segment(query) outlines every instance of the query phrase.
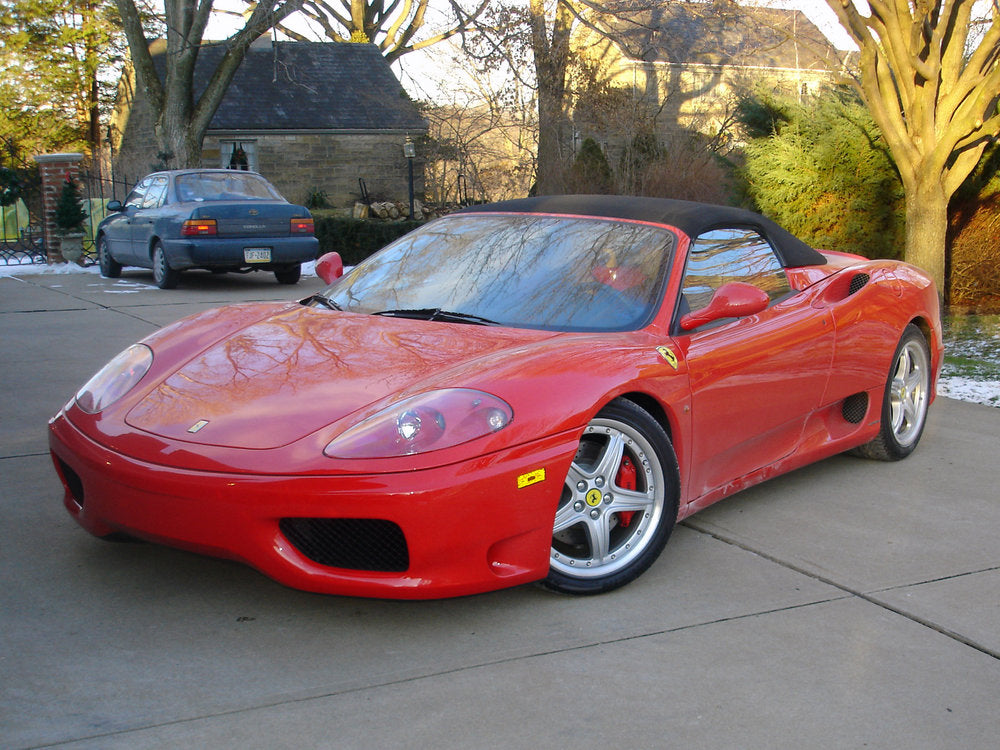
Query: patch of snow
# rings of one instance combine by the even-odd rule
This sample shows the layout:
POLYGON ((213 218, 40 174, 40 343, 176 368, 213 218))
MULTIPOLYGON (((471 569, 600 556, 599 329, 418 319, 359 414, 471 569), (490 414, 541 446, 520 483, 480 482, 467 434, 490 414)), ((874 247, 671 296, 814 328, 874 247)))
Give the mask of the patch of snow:
POLYGON ((37 275, 78 274, 83 273, 96 274, 100 273, 97 265, 82 267, 74 263, 62 263, 60 264, 34 264, 0 265, 0 277, 6 277, 26 275, 37 275))
MULTIPOLYGON (((0 277, 7 277, 27 275, 43 275, 76 274, 84 273, 89 274, 99 274, 99 266, 95 264, 83 267, 73 263, 62 263, 60 264, 28 264, 0 265, 0 277)), ((302 263, 302 277, 316 276, 314 261, 302 263)), ((142 288, 149 288, 145 284, 142 288)))
POLYGON ((944 376, 939 379, 938 388, 938 394, 954 399, 997 407, 1000 407, 1000 380, 974 380, 970 378, 959 376, 944 376))

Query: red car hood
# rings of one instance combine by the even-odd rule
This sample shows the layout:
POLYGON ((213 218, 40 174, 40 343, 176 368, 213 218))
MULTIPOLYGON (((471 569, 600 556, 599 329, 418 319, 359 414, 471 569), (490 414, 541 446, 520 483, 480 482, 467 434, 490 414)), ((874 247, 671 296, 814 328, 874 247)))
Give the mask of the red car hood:
MULTIPOLYGON (((213 445, 263 450, 286 445, 392 394, 445 385, 466 385, 478 358, 556 335, 550 332, 496 328, 341 313, 305 307, 281 311, 225 337, 167 376, 127 413, 126 420, 132 427, 170 439, 213 445)), ((174 335, 183 335, 183 325, 174 335)))

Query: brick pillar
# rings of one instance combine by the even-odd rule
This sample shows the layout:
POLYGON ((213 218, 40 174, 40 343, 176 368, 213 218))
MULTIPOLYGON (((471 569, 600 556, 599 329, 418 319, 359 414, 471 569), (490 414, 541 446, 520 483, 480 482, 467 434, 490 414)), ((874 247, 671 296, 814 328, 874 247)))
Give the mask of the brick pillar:
POLYGON ((67 178, 74 180, 78 179, 80 163, 84 156, 79 153, 60 153, 56 154, 38 155, 33 157, 40 167, 43 213, 41 219, 48 264, 65 262, 59 251, 58 234, 54 219, 56 206, 64 183, 67 178))

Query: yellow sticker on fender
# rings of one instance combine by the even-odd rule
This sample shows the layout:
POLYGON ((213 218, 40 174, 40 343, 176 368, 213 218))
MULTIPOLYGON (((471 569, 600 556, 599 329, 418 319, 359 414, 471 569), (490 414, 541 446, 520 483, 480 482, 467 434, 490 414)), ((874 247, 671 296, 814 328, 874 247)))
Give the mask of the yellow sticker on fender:
POLYGON ((521 489, 540 482, 544 481, 546 477, 544 468, 521 475, 517 478, 517 488, 521 489))

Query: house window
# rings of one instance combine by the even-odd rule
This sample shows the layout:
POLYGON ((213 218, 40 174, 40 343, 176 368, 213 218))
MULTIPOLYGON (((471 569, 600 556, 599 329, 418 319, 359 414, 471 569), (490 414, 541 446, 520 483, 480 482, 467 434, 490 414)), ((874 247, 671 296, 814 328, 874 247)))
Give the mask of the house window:
POLYGON ((258 171, 256 141, 232 140, 221 140, 220 145, 221 168, 249 171, 258 171))

